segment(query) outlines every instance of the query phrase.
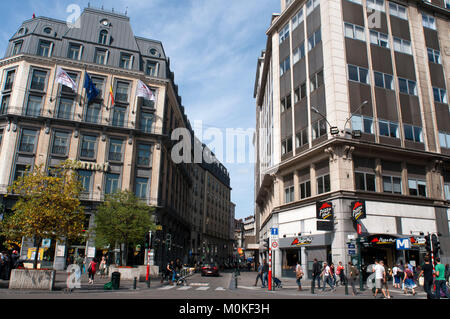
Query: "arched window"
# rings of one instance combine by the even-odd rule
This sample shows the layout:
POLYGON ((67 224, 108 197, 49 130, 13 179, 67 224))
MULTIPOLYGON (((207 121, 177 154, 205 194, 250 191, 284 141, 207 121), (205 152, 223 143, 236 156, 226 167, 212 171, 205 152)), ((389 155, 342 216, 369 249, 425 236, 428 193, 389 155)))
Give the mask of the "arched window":
POLYGON ((107 44, 108 31, 104 30, 103 29, 100 33, 99 38, 99 43, 105 45, 107 44))

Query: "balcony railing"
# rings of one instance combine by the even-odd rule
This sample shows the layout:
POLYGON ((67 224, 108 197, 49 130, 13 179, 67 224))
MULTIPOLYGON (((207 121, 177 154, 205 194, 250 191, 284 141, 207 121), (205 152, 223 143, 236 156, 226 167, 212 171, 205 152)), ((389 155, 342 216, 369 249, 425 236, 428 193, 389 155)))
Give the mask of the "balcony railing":
POLYGON ((62 155, 65 156, 67 154, 68 148, 65 146, 54 146, 52 150, 52 154, 58 155, 62 155))
POLYGON ((34 144, 26 143, 21 143, 19 148, 19 152, 33 153, 35 148, 35 146, 34 144))
POLYGON ((115 161, 119 162, 122 161, 122 153, 110 152, 109 155, 109 160, 111 161, 115 161))
POLYGON ((34 81, 32 81, 31 84, 30 88, 33 90, 44 91, 45 87, 45 83, 34 81))
POLYGON ((115 101, 119 102, 128 103, 128 94, 124 93, 116 93, 115 96, 115 101))
POLYGON ((82 149, 81 150, 80 156, 84 158, 93 158, 91 159, 95 158, 95 152, 94 150, 82 149))

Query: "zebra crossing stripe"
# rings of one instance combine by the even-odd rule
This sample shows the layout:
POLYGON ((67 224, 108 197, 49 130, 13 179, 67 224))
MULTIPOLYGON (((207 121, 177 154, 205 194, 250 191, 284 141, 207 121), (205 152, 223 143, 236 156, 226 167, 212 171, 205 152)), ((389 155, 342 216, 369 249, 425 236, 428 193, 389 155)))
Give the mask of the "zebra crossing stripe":
POLYGON ((205 291, 210 289, 210 287, 200 287, 195 290, 199 291, 205 291))
POLYGON ((222 287, 219 287, 215 290, 218 291, 224 291, 227 290, 222 287))
POLYGON ((185 286, 185 287, 178 288, 177 290, 181 291, 185 291, 193 288, 189 286, 185 286))
POLYGON ((175 286, 164 286, 166 287, 158 288, 158 290, 169 290, 175 288, 175 286))

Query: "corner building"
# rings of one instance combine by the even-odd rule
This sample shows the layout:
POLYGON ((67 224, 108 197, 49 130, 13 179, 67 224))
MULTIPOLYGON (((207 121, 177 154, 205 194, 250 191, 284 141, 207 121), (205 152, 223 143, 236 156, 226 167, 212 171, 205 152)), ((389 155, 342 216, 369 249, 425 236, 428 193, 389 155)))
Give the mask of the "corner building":
MULTIPOLYGON (((361 237, 364 241, 361 251, 363 266, 372 263, 375 258, 383 259, 388 266, 405 259, 420 265, 425 254, 424 236, 430 233, 438 234, 441 247, 440 255, 444 264, 449 262, 450 252, 449 222, 450 178, 450 118, 448 100, 450 65, 449 1, 323 0, 281 0, 281 14, 274 14, 267 32, 267 44, 258 61, 255 89, 257 129, 256 142, 257 157, 255 194, 257 223, 261 224, 259 241, 270 237, 270 227, 279 227, 279 250, 274 251, 276 276, 293 276, 293 267, 299 259, 310 279, 313 260, 345 263, 355 259, 347 244, 352 237, 357 237, 357 223, 361 224, 361 237), (326 230, 318 227, 318 206, 322 203, 330 203, 333 209, 333 228, 326 230), (366 217, 355 222, 352 216, 352 202, 364 202, 366 217), (410 238, 413 244, 409 251, 396 250, 395 239, 410 238)), ((261 248, 261 255, 268 254, 261 248)))
MULTIPOLYGON (((105 195, 120 190, 130 190, 148 204, 156 207, 156 223, 163 227, 154 236, 155 264, 164 265, 168 260, 176 258, 187 260, 190 246, 191 230, 191 216, 190 203, 192 182, 192 167, 187 164, 175 164, 171 158, 171 132, 176 128, 186 128, 192 131, 179 95, 177 87, 161 42, 134 36, 129 19, 126 15, 87 7, 81 14, 79 28, 69 28, 66 22, 44 17, 38 17, 24 22, 10 40, 5 57, 0 61, 1 87, 0 136, 0 191, 6 212, 10 212, 17 198, 12 194, 8 194, 7 187, 30 166, 39 165, 49 168, 69 159, 78 161, 80 174, 85 191, 81 200, 87 215, 86 230, 93 225, 96 208, 104 199, 105 195), (58 84, 55 79, 57 66, 63 68, 78 85, 77 92, 58 84), (87 72, 101 94, 88 104, 83 83, 87 72), (155 93, 155 102, 136 97, 138 80, 142 81, 155 93), (110 98, 110 86, 113 92, 115 103, 110 98)), ((97 250, 92 239, 85 243, 72 243, 58 247, 54 242, 46 254, 52 261, 49 265, 61 270, 65 267, 68 259, 80 253, 91 258, 102 256, 103 250, 97 250)), ((136 265, 144 264, 145 256, 143 237, 142 247, 130 251, 129 262, 136 265)), ((25 239, 22 246, 22 255, 26 255, 29 248, 33 247, 33 241, 25 239)), ((118 254, 114 254, 111 263, 117 262, 118 254)))

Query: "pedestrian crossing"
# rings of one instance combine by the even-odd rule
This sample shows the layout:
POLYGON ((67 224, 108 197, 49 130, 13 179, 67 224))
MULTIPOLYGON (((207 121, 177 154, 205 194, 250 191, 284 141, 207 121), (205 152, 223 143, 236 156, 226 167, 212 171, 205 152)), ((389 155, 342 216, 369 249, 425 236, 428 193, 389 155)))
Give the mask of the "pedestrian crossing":
POLYGON ((222 287, 212 288, 208 286, 202 286, 196 285, 192 284, 194 285, 185 286, 179 287, 181 286, 166 286, 159 288, 158 289, 158 290, 165 291, 171 290, 184 291, 194 290, 197 291, 207 291, 211 290, 220 291, 226 291, 226 289, 222 287))

